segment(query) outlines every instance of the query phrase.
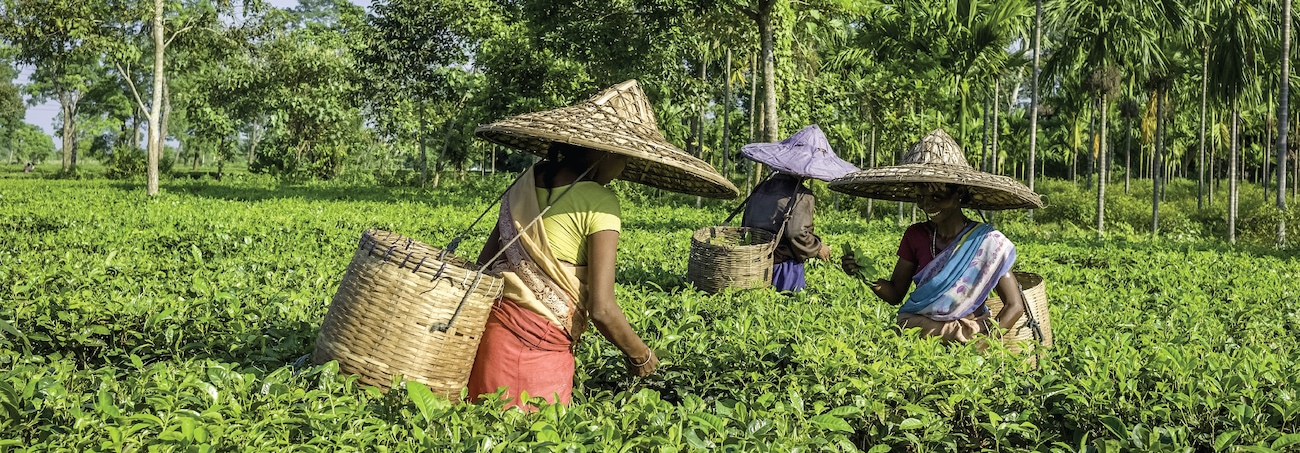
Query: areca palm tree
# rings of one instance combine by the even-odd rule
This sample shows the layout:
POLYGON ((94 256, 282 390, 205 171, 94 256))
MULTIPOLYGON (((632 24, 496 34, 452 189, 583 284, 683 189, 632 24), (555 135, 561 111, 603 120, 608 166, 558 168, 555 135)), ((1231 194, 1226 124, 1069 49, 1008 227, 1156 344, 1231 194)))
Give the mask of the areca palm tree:
POLYGON ((1026 0, 959 0, 944 2, 923 2, 896 0, 874 3, 864 9, 869 18, 863 25, 867 36, 880 56, 909 64, 917 73, 935 72, 940 74, 959 102, 955 112, 961 125, 956 138, 966 149, 972 149, 969 136, 970 94, 981 92, 976 86, 990 82, 1005 68, 1010 56, 1006 50, 1015 38, 1023 35, 1033 11, 1026 0))
MULTIPOLYGON (((1027 181, 1030 191, 1034 190, 1035 174, 1034 168, 1037 156, 1037 127, 1039 99, 1039 80, 1043 10, 1043 0, 1036 0, 1033 39, 1032 84, 1031 91, 1029 152, 1027 170, 1027 181)), ((1030 219, 1032 219, 1032 211, 1030 211, 1030 219)))
POLYGON ((1104 198, 1108 149, 1105 135, 1110 96, 1117 87, 1106 82, 1115 69, 1139 63, 1147 67, 1163 68, 1165 64, 1160 48, 1163 44, 1163 31, 1171 25, 1171 18, 1181 18, 1181 6, 1172 0, 1062 0, 1051 4, 1048 13, 1053 28, 1062 33, 1062 41, 1048 66, 1048 73, 1054 74, 1081 69, 1085 72, 1093 75, 1090 87, 1096 107, 1101 115, 1098 178, 1096 226, 1099 233, 1104 232, 1104 198))
POLYGON ((1229 189, 1228 240, 1235 243, 1238 200, 1237 188, 1239 175, 1237 167, 1240 151, 1237 134, 1240 115, 1239 104, 1243 95, 1254 94, 1250 87, 1256 78, 1255 69, 1261 45, 1269 38, 1270 31, 1259 5, 1246 2, 1238 2, 1210 13, 1211 19, 1219 28, 1218 32, 1213 34, 1210 43, 1210 92, 1232 111, 1232 140, 1229 162, 1229 189))
MULTIPOLYGON (((1277 192, 1276 205, 1280 211, 1285 212, 1285 204, 1287 144, 1289 119, 1288 110, 1290 75, 1290 67, 1289 63, 1290 45, 1291 0, 1282 0, 1282 13, 1279 20, 1282 24, 1282 46, 1280 54, 1280 62, 1281 68, 1279 86, 1277 156, 1277 192)), ((1276 242, 1279 247, 1285 245, 1286 239, 1286 231, 1285 216, 1279 216, 1280 220, 1278 226, 1276 242)))

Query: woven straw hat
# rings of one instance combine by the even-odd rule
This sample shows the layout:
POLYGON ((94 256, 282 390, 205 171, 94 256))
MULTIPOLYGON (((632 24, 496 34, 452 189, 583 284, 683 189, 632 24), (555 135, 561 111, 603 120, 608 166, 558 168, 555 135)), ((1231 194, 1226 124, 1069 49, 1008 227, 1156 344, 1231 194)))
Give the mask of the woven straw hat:
POLYGON ((714 198, 735 198, 740 191, 710 165, 669 143, 660 132, 649 102, 636 80, 628 80, 599 93, 585 102, 573 106, 518 115, 475 128, 476 135, 489 141, 545 157, 554 141, 630 156, 627 166, 619 178, 675 192, 714 198))
POLYGON ((1044 208, 1041 197, 1019 182, 1009 177, 992 174, 976 170, 969 165, 962 150, 948 134, 940 129, 932 132, 914 145, 903 155, 900 165, 872 168, 848 174, 829 183, 829 189, 852 195, 869 198, 897 201, 915 201, 917 197, 917 183, 953 183, 968 186, 972 199, 962 207, 986 210, 1001 210, 1021 208, 1044 208))

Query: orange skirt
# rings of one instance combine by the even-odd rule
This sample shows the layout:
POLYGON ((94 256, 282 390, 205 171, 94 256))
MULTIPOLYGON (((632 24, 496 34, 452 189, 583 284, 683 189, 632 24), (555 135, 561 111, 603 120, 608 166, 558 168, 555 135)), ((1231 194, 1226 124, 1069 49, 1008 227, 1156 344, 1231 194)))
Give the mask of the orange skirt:
MULTIPOLYGON (((510 299, 502 298, 494 303, 478 348, 468 385, 471 401, 479 401, 482 395, 494 393, 505 387, 503 398, 509 400, 505 407, 521 406, 520 393, 525 392, 531 397, 544 397, 548 402, 568 405, 571 399, 575 361, 571 349, 572 341, 566 333, 538 314, 523 308, 510 299)), ((526 410, 536 410, 531 406, 522 406, 526 410)))

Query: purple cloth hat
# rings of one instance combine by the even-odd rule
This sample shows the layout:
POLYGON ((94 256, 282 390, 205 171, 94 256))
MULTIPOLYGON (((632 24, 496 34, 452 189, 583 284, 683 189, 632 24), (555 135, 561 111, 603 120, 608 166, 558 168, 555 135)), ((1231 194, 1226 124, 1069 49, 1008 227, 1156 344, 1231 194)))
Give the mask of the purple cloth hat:
POLYGON ((742 147, 742 154, 753 160, 767 165, 776 171, 827 182, 858 170, 855 166, 837 157, 831 148, 824 134, 817 125, 810 125, 779 143, 753 143, 742 147))

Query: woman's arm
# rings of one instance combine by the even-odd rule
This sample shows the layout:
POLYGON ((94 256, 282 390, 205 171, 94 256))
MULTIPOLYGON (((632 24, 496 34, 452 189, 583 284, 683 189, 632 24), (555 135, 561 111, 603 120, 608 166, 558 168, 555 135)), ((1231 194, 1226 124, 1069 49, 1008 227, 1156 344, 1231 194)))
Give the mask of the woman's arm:
POLYGON ((881 299, 893 305, 897 305, 901 304, 911 286, 912 280, 912 276, 916 268, 916 264, 904 259, 900 258, 897 262, 890 280, 880 279, 876 280, 871 286, 872 291, 881 299))
POLYGON ((476 259, 476 263, 481 266, 485 266, 491 264, 484 261, 490 259, 500 251, 500 232, 498 228, 494 226, 485 245, 476 259))
POLYGON ((1006 272, 998 281, 995 287, 995 292, 1003 302, 1003 307, 996 319, 996 321, 1003 330, 1012 328, 1024 312, 1024 304, 1018 282, 1011 272, 1006 272))
MULTIPOLYGON (((785 227, 784 235, 789 241, 791 251, 799 261, 804 261, 814 258, 828 260, 830 256, 830 249, 814 231, 815 199, 812 193, 801 193, 792 198, 788 198, 788 203, 795 203, 790 212, 790 217, 785 227)), ((784 214, 783 210, 780 214, 784 214)))
POLYGON ((616 254, 620 232, 613 230, 605 230, 591 234, 588 238, 588 280, 587 278, 590 317, 598 331, 624 353, 627 358, 630 373, 640 376, 648 375, 657 368, 658 360, 650 349, 633 330, 621 308, 617 303, 614 292, 614 281, 616 254))

